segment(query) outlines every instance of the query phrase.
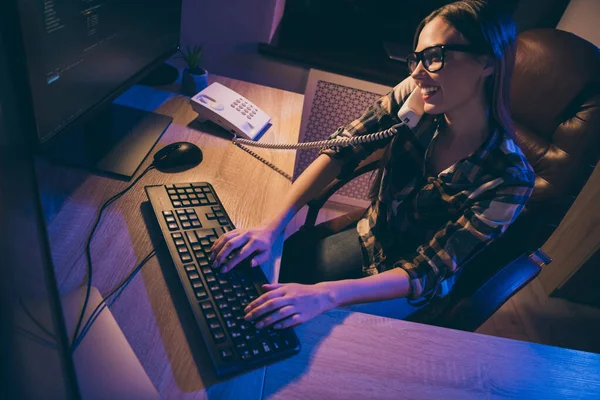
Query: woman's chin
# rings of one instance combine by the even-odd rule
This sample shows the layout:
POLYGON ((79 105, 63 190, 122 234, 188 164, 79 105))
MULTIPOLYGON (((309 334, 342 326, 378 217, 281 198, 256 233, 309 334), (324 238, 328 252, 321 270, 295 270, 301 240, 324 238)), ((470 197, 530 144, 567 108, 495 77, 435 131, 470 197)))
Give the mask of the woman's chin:
POLYGON ((443 113, 442 107, 439 105, 426 102, 424 104, 424 112, 431 115, 434 115, 443 113))

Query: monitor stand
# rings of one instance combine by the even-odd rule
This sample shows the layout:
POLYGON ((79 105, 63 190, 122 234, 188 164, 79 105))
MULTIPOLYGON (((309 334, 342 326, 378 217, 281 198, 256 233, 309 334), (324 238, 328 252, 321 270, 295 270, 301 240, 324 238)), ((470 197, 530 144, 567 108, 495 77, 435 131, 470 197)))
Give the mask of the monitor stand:
POLYGON ((146 157, 172 121, 170 117, 122 105, 111 103, 91 119, 61 133, 44 146, 42 152, 60 163, 82 167, 96 171, 129 179, 133 176, 146 157))

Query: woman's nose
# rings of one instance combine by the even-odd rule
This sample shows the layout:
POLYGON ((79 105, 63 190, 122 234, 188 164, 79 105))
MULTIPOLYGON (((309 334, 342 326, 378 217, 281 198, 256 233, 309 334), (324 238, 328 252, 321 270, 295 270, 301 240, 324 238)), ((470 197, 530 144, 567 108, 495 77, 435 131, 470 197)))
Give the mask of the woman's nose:
POLYGON ((415 68, 411 73, 410 75, 413 79, 417 79, 427 76, 427 72, 423 65, 422 61, 419 60, 419 61, 415 68))

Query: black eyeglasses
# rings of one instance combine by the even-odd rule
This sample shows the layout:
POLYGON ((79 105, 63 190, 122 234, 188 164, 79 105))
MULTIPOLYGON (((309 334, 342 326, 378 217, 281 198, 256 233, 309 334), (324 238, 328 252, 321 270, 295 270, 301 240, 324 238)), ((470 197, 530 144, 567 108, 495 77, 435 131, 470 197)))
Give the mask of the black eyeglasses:
POLYGON ((450 44, 448 45, 437 45, 428 47, 419 52, 415 52, 409 53, 406 59, 409 71, 412 74, 419 63, 422 62, 425 69, 430 72, 436 72, 441 70, 444 66, 446 51, 455 51, 474 54, 483 54, 483 52, 476 50, 472 45, 450 44))

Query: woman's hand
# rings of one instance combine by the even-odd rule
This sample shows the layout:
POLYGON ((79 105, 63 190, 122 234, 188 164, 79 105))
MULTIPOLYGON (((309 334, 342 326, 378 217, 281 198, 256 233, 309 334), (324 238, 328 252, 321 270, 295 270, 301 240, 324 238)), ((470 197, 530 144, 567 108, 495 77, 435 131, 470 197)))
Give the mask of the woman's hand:
POLYGON ((296 326, 309 320, 318 315, 335 307, 333 297, 325 283, 320 283, 312 285, 306 285, 292 283, 288 284, 267 284, 262 287, 268 291, 247 305, 244 310, 246 314, 245 321, 255 321, 255 328, 260 329, 273 325, 274 329, 281 329, 296 326))
POLYGON ((251 265, 254 267, 268 261, 271 255, 270 251, 276 241, 283 233, 266 226, 247 229, 236 229, 225 234, 218 238, 213 245, 211 252, 211 260, 213 263, 213 268, 221 268, 220 272, 225 273, 232 269, 243 260, 252 255, 251 265))

